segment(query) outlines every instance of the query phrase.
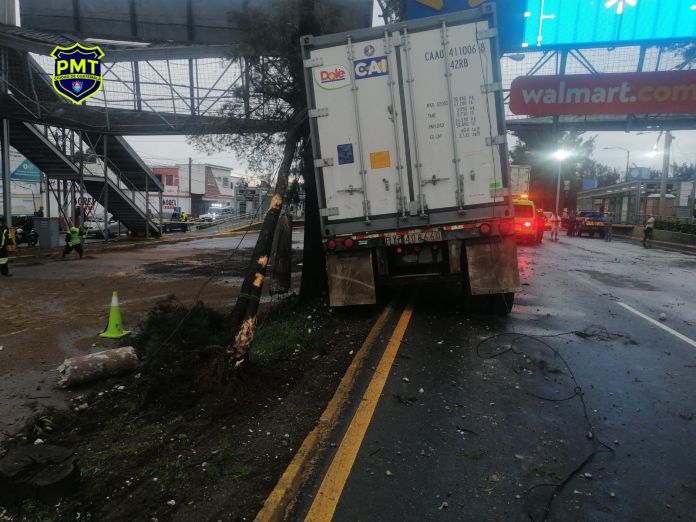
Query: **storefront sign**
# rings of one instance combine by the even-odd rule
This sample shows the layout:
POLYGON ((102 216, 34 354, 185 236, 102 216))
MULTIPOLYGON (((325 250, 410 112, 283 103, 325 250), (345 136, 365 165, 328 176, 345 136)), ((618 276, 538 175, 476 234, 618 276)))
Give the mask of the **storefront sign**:
POLYGON ((626 114, 696 114, 696 70, 662 72, 553 76, 528 76, 516 78, 512 83, 510 97, 510 109, 514 114, 537 116, 567 115, 626 114))

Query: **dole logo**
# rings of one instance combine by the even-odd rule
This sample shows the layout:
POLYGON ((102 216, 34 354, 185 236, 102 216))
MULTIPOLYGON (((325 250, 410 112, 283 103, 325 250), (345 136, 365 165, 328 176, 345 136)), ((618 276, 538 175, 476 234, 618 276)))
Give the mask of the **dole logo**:
POLYGON ((320 71, 320 79, 322 83, 332 82, 344 80, 346 77, 346 71, 341 68, 337 68, 329 71, 324 70, 320 71))
POLYGON ((348 85, 350 80, 348 72, 346 68, 340 65, 332 65, 315 70, 314 76, 317 84, 321 87, 329 90, 342 88, 348 85))
POLYGON ((354 67, 356 79, 365 79, 384 75, 388 74, 388 63, 386 55, 379 57, 375 57, 354 61, 354 67))

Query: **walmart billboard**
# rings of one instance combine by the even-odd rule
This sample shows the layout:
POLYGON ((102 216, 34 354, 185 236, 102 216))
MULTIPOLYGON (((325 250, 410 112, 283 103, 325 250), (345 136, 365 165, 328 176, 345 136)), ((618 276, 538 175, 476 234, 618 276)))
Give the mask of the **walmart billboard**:
POLYGON ((530 50, 541 47, 588 46, 600 47, 645 42, 674 41, 686 41, 696 39, 696 0, 407 0, 407 17, 411 19, 461 11, 489 3, 496 3, 502 50, 506 52, 517 51, 524 48, 530 50))

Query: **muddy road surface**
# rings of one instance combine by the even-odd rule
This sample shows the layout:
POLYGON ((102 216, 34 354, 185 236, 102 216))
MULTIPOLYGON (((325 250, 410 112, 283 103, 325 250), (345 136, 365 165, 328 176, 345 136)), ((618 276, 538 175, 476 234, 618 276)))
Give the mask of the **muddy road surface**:
MULTIPOLYGON (((126 250, 91 253, 88 244, 82 261, 74 253, 63 261, 58 258, 33 258, 21 260, 11 265, 12 278, 0 280, 0 315, 3 319, 0 343, 0 437, 17 429, 34 410, 41 406, 62 406, 72 393, 54 389, 57 367, 65 358, 93 352, 115 346, 115 342, 97 337, 107 323, 112 292, 117 290, 125 327, 134 329, 157 300, 172 294, 185 304, 198 300, 224 311, 231 308, 257 236, 255 231, 242 236, 211 238, 126 250)), ((298 270, 298 263, 301 259, 302 234, 296 232, 293 238, 293 270, 298 270)), ((293 275, 293 282, 299 284, 299 273, 293 275)))

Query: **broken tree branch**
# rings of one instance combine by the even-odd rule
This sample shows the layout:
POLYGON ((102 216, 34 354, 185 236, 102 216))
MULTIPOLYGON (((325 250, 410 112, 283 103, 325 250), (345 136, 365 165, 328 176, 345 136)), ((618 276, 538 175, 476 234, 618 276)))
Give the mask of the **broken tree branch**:
POLYGON ((273 239, 287 189, 290 169, 294 160, 301 132, 302 123, 306 115, 304 110, 295 120, 286 135, 282 161, 278 171, 278 175, 274 192, 269 209, 265 217, 237 300, 231 316, 231 328, 234 336, 233 341, 226 351, 227 364, 228 369, 237 368, 246 358, 255 335, 257 315, 271 251, 273 239))

